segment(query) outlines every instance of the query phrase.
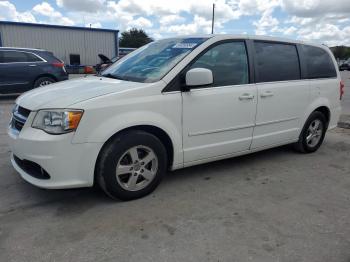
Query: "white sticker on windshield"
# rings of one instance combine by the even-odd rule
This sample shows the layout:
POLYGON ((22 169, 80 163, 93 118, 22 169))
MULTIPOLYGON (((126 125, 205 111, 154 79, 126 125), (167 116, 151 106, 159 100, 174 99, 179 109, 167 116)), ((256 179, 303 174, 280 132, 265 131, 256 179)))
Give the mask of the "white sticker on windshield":
POLYGON ((194 48, 197 44, 198 43, 178 43, 172 47, 175 48, 185 48, 190 49, 194 48))

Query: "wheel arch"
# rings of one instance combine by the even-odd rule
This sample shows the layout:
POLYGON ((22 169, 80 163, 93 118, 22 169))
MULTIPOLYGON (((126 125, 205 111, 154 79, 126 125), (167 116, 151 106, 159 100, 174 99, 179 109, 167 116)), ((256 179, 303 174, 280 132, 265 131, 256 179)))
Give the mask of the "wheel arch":
POLYGON ((34 85, 36 81, 40 78, 44 77, 48 77, 54 79, 56 83, 58 80, 53 74, 47 73, 43 73, 45 74, 41 74, 39 75, 33 80, 32 85, 34 85))
POLYGON ((327 123, 327 128, 330 121, 331 117, 331 113, 330 109, 326 106, 320 106, 316 108, 313 112, 320 112, 326 117, 327 123))
POLYGON ((151 134, 157 137, 163 144, 164 145, 167 152, 168 167, 169 169, 173 165, 174 157, 174 147, 173 142, 169 135, 162 129, 156 126, 152 125, 134 125, 136 126, 131 126, 120 130, 111 136, 108 140, 104 142, 98 154, 95 164, 94 177, 95 175, 94 182, 95 185, 98 162, 100 161, 101 152, 102 153, 104 149, 108 144, 112 142, 115 137, 123 133, 125 133, 132 130, 135 131, 143 131, 151 134))

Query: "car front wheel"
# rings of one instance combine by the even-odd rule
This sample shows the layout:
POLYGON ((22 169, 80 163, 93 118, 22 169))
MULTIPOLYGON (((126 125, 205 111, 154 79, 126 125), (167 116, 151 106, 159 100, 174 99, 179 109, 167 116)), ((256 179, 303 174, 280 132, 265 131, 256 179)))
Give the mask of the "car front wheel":
POLYGON ((106 194, 115 199, 128 200, 136 199, 144 196, 150 193, 157 187, 166 171, 167 167, 167 153, 165 148, 161 141, 153 135, 142 131, 131 131, 117 136, 104 147, 99 157, 98 164, 96 171, 97 181, 106 194))

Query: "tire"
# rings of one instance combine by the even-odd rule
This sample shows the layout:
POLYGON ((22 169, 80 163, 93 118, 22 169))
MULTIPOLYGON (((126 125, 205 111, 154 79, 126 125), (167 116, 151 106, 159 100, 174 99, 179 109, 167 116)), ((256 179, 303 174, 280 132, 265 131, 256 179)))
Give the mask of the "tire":
POLYGON ((48 85, 56 82, 53 78, 49 77, 41 77, 37 79, 34 83, 34 88, 35 88, 48 85))
POLYGON ((136 130, 123 133, 117 136, 102 149, 97 163, 96 174, 96 180, 104 192, 113 199, 119 199, 125 201, 136 199, 147 195, 154 191, 159 184, 167 169, 167 152, 161 141, 155 136, 146 132, 136 130))
POLYGON ((323 113, 319 112, 320 111, 315 111, 310 115, 305 124, 299 137, 299 141, 294 144, 294 149, 302 153, 312 153, 318 150, 322 143, 324 139, 328 126, 327 120, 323 113))

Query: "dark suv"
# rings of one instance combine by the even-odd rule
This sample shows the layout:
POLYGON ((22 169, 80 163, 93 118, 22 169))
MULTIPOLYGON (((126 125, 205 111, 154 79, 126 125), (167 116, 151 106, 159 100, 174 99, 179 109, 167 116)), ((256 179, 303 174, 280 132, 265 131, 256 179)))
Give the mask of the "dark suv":
POLYGON ((350 71, 350 59, 349 59, 345 61, 339 66, 339 70, 342 71, 346 70, 350 71))
POLYGON ((47 85, 56 82, 66 80, 68 79, 68 75, 65 69, 63 62, 57 58, 49 51, 37 49, 17 48, 10 48, 2 47, 0 50, 0 94, 12 94, 21 93, 37 87, 47 85))

